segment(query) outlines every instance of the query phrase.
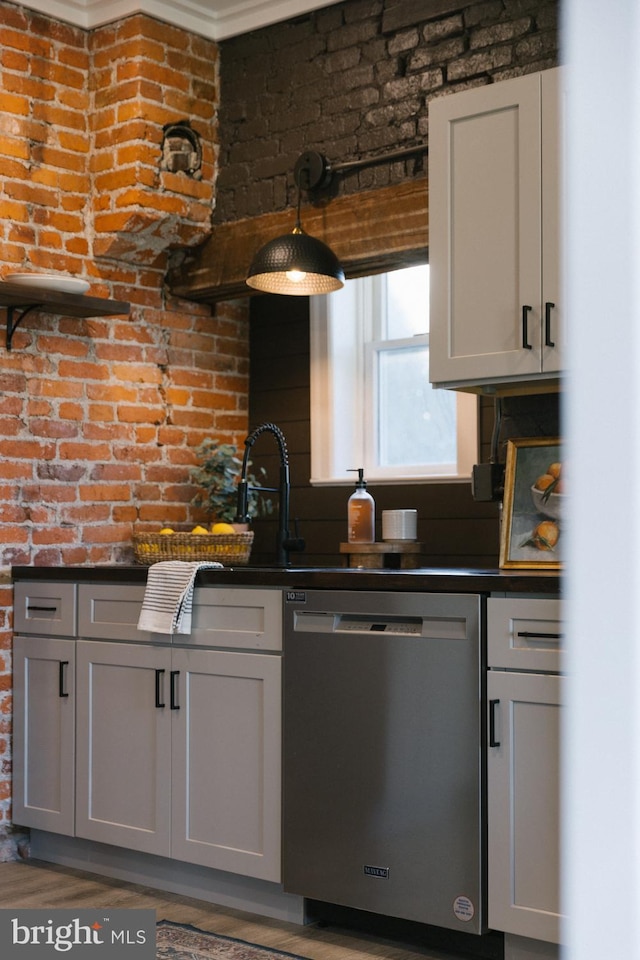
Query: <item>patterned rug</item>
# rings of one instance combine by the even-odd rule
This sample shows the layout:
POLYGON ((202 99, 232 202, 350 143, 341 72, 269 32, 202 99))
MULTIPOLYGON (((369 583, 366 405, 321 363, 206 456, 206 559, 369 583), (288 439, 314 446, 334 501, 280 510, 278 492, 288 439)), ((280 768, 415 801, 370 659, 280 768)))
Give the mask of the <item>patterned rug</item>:
POLYGON ((297 955, 256 945, 248 942, 207 932, 188 925, 184 925, 165 920, 157 922, 156 943, 156 960, 306 960, 297 955))

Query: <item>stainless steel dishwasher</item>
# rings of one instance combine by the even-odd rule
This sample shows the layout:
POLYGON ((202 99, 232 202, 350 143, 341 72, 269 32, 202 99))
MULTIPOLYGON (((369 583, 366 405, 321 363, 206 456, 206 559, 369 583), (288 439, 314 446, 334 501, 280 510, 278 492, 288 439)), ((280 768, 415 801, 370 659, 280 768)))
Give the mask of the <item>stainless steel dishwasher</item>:
POLYGON ((485 930, 482 725, 483 712, 482 597, 463 595, 310 590, 286 592, 284 652, 284 833, 283 866, 285 891, 326 902, 472 933, 485 930))

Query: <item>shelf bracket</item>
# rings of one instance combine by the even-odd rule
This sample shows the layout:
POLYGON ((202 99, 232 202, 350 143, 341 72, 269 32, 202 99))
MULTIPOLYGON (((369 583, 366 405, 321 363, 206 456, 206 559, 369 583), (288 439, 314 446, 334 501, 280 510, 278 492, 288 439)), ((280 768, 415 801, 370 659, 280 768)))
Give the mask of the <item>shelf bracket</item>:
POLYGON ((42 308, 43 304, 35 303, 25 307, 18 307, 14 305, 7 306, 6 329, 6 348, 9 352, 12 348, 12 339, 15 331, 20 323, 28 313, 34 310, 42 308), (14 321, 14 315, 16 310, 22 310, 22 311, 14 321))

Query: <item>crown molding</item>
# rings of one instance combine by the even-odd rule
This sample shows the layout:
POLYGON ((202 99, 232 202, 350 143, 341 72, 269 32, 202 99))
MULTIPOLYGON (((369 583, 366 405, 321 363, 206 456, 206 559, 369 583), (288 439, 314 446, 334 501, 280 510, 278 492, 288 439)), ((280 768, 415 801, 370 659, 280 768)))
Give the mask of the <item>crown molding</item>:
POLYGON ((341 0, 27 0, 20 5, 85 29, 91 29, 138 13, 142 13, 218 41, 255 30, 268 25, 293 18, 336 3, 341 0))

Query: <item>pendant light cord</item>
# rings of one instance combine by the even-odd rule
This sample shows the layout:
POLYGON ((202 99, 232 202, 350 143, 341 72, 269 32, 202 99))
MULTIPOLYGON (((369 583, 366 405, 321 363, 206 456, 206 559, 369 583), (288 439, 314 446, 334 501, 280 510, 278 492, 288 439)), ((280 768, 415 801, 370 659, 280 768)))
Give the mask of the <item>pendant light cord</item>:
POLYGON ((302 191, 300 185, 296 183, 297 189, 297 201, 296 220, 293 232, 296 233, 302 233, 301 220, 301 197, 302 191))

